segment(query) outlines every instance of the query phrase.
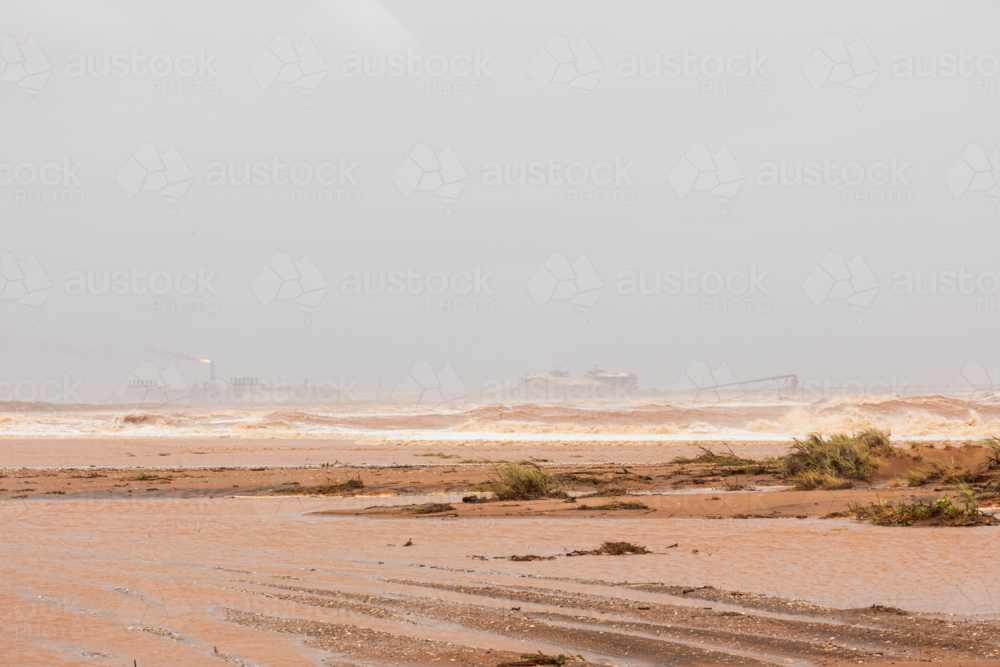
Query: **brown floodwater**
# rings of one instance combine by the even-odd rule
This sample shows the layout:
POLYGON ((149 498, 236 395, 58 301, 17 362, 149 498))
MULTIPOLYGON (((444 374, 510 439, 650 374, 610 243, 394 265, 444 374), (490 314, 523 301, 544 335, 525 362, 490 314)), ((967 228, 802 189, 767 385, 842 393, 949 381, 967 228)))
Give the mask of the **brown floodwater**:
POLYGON ((668 443, 637 442, 600 444, 579 442, 569 444, 524 442, 516 439, 494 443, 408 442, 360 442, 348 439, 235 439, 203 437, 178 439, 158 438, 106 438, 9 439, 0 441, 0 467, 116 467, 305 466, 336 462, 353 465, 427 464, 441 462, 440 458, 420 456, 428 454, 442 454, 456 460, 475 459, 501 460, 542 459, 564 463, 653 463, 669 461, 678 456, 696 456, 704 445, 721 451, 733 446, 744 457, 757 459, 784 454, 788 449, 788 443, 737 442, 699 443, 674 442, 668 443))
MULTIPOLYGON (((414 578, 436 582, 524 584, 529 574, 535 587, 588 590, 588 586, 556 579, 650 582, 714 587, 799 599, 842 609, 880 604, 917 612, 996 617, 1000 610, 1000 533, 994 527, 886 529, 851 522, 815 520, 693 520, 671 519, 568 521, 537 519, 381 519, 309 515, 356 501, 294 497, 83 501, 8 501, 0 505, 0 599, 6 619, 0 632, 6 664, 98 664, 84 654, 106 653, 116 664, 163 665, 219 665, 215 651, 257 665, 317 665, 327 653, 305 645, 297 635, 264 632, 225 621, 223 608, 352 624, 391 632, 399 623, 338 610, 304 606, 246 591, 256 586, 239 582, 266 576, 274 582, 376 594, 413 591, 394 580, 414 578), (628 558, 583 557, 524 563, 492 559, 513 554, 557 555, 573 549, 593 548, 606 540, 625 540, 646 545, 656 554, 628 558)), ((504 650, 523 650, 524 644, 509 637, 490 637, 449 623, 434 623, 419 630, 427 638, 504 650)), ((657 596, 621 588, 620 596, 643 601, 657 596)), ((448 598, 442 591, 417 591, 430 599, 448 598)), ((488 599, 480 604, 503 607, 500 601, 488 599)))
MULTIPOLYGON (((98 481, 121 494, 135 486, 112 475, 20 470, 0 479, 8 498, 0 506, 0 663, 16 665, 242 665, 246 667, 370 665, 380 656, 391 663, 492 665, 528 650, 583 652, 592 664, 652 666, 666 650, 673 665, 788 663, 807 664, 864 656, 926 659, 1000 656, 1000 629, 978 621, 1000 618, 1000 530, 990 526, 971 528, 881 528, 846 520, 798 519, 687 519, 665 516, 576 518, 513 516, 405 517, 350 514, 378 504, 460 501, 462 485, 442 473, 434 495, 337 498, 304 496, 151 498, 40 495, 41 487, 65 478, 83 489, 98 481), (675 590, 614 586, 622 582, 736 591, 804 602, 760 602, 793 620, 773 627, 767 610, 747 614, 746 597, 692 599, 675 590), (623 557, 562 555, 620 540, 646 545, 653 554, 623 557), (471 591, 470 587, 532 587, 542 598, 471 591), (874 604, 903 611, 883 619, 835 610, 868 610, 874 604), (620 605, 628 607, 629 626, 610 631, 620 605), (556 559, 518 563, 504 558, 527 553, 556 559), (806 603, 826 606, 802 621, 806 603), (316 515, 334 509, 348 515, 316 515)), ((281 437, 276 433, 228 438, 224 431, 175 437, 143 437, 126 423, 113 435, 5 437, 0 441, 0 468, 90 467, 200 469, 188 482, 197 483, 208 467, 242 467, 251 484, 262 466, 273 480, 286 481, 282 466, 302 466, 302 484, 314 484, 327 471, 320 463, 375 466, 439 464, 449 470, 462 460, 536 460, 571 466, 610 462, 647 465, 698 454, 703 445, 753 459, 779 455, 788 450, 788 439, 628 439, 597 441, 576 427, 594 417, 577 411, 528 414, 562 424, 555 435, 538 426, 524 432, 553 437, 527 441, 517 426, 505 434, 494 414, 493 438, 281 437)), ((366 487, 391 477, 409 494, 422 487, 409 485, 427 468, 406 468, 403 477, 383 468, 368 468, 366 487)), ((614 429, 633 418, 611 409, 601 412, 599 430, 614 429)), ((428 433, 466 434, 454 414, 428 433)), ((694 496, 646 497, 651 506, 694 496)))

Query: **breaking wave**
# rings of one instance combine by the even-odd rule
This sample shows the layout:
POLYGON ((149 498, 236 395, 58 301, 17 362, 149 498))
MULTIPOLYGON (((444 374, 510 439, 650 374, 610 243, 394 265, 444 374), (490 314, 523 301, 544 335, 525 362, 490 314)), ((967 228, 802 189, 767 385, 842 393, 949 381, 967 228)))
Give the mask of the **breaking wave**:
POLYGON ((890 431, 894 437, 945 438, 976 438, 1000 432, 1000 396, 993 394, 962 396, 931 394, 916 396, 889 395, 818 398, 768 398, 751 400, 743 396, 717 401, 646 400, 631 403, 487 404, 453 403, 438 405, 348 404, 250 409, 191 408, 142 410, 95 406, 62 408, 50 405, 0 404, 0 437, 100 437, 126 433, 131 437, 160 437, 219 436, 240 438, 337 437, 428 437, 435 434, 452 439, 501 439, 532 434, 541 438, 563 435, 598 441, 615 435, 637 440, 676 439, 692 434, 724 438, 798 437, 811 433, 849 432, 872 428, 890 431))

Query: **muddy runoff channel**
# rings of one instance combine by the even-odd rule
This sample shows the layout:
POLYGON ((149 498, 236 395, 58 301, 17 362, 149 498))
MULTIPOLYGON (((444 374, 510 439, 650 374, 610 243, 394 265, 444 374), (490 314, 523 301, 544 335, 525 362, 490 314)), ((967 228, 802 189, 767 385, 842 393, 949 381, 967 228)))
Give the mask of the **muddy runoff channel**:
POLYGON ((934 488, 889 488, 884 478, 838 491, 791 491, 776 475, 720 476, 718 469, 688 464, 549 466, 551 474, 566 475, 569 498, 463 503, 462 498, 487 496, 477 485, 488 479, 488 464, 442 464, 392 468, 166 468, 137 470, 118 468, 4 470, 0 519, 0 595, 2 664, 117 665, 485 665, 575 664, 586 665, 844 664, 928 661, 956 664, 1000 658, 998 528, 878 527, 847 519, 821 518, 861 498, 941 496, 934 488), (643 552, 612 556, 600 550, 608 541, 643 546, 643 552), (638 500, 644 509, 601 509, 638 500), (409 512, 409 508, 432 505, 437 512, 409 512))

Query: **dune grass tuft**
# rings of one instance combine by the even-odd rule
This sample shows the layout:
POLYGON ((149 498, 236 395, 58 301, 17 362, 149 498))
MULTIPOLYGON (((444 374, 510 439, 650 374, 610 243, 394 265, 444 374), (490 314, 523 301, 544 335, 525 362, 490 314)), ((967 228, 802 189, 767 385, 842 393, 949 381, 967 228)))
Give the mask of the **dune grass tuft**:
POLYGON ((931 462, 928 471, 928 478, 937 480, 944 484, 962 484, 970 482, 977 476, 975 472, 968 470, 957 465, 952 457, 951 458, 931 462))
POLYGON ((829 490, 834 490, 847 489, 852 487, 852 482, 848 479, 834 475, 814 470, 805 470, 791 478, 792 479, 795 490, 812 490, 816 489, 829 490))
POLYGON ((497 667, 530 667, 548 665, 562 665, 566 664, 566 655, 550 656, 540 653, 536 654, 522 654, 521 659, 517 661, 509 661, 498 663, 497 667))
POLYGON ((752 460, 740 458, 731 452, 721 454, 714 452, 710 449, 700 446, 701 453, 692 458, 681 456, 675 457, 671 462, 682 464, 692 464, 694 463, 706 465, 729 466, 737 466, 753 462, 752 460))
POLYGON ((455 509, 452 505, 445 503, 427 503, 429 504, 417 505, 404 508, 405 511, 411 514, 434 514, 448 511, 452 511, 455 509))
POLYGON ((633 554, 645 554, 652 553, 644 546, 622 541, 605 541, 598 549, 590 550, 575 550, 566 554, 568 556, 597 555, 613 555, 617 556, 633 554))
POLYGON ((271 490, 271 495, 341 495, 353 491, 364 488, 364 484, 359 474, 342 482, 333 482, 328 478, 326 483, 311 487, 298 485, 283 489, 271 490))
POLYGON ((127 480, 132 481, 150 481, 171 480, 169 476, 164 477, 144 470, 137 470, 128 475, 127 480))
POLYGON ((913 471, 906 473, 908 487, 919 487, 924 485, 928 482, 927 476, 923 471, 913 471))
POLYGON ((893 451, 888 435, 873 428, 856 435, 834 434, 827 438, 815 433, 804 440, 796 439, 791 452, 781 460, 784 477, 791 480, 797 490, 849 488, 851 479, 869 481, 881 463, 880 457, 893 455, 893 451))
POLYGON ((604 542, 598 550, 601 554, 610 555, 644 554, 649 552, 645 546, 637 545, 627 542, 619 541, 613 542, 604 542))
POLYGON ((983 444, 987 448, 986 464, 989 469, 1000 469, 1000 436, 991 435, 984 439, 983 444))
POLYGON ((574 509, 579 510, 647 510, 650 508, 640 501, 627 501, 613 500, 603 505, 592 507, 582 504, 574 509))
POLYGON ((556 480, 537 464, 526 461, 501 465, 494 465, 489 474, 489 479, 479 487, 483 490, 490 491, 493 495, 492 499, 501 501, 524 500, 543 498, 566 498, 567 495, 556 480))
POLYGON ((364 488, 364 484, 359 475, 349 478, 344 483, 329 483, 315 487, 317 492, 321 495, 334 495, 346 491, 350 491, 364 488))
POLYGON ((894 504, 881 501, 866 505, 858 504, 851 504, 847 512, 840 514, 882 526, 912 526, 916 524, 934 526, 944 526, 959 527, 983 525, 992 525, 999 522, 991 515, 980 512, 975 491, 967 485, 963 485, 958 492, 960 504, 956 504, 947 494, 929 504, 918 502, 911 503, 903 502, 894 504))
POLYGON ((675 457, 671 462, 681 464, 695 464, 725 467, 731 467, 730 474, 759 475, 766 473, 775 464, 779 462, 775 459, 769 459, 758 461, 737 456, 731 449, 729 453, 717 453, 705 447, 698 447, 703 451, 693 458, 681 456, 675 457))

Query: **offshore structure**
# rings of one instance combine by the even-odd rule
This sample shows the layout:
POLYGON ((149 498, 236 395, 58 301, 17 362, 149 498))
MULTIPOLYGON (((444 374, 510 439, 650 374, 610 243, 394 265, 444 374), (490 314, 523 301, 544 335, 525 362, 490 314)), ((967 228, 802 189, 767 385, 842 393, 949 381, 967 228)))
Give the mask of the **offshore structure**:
POLYGON ((525 375, 520 380, 520 395, 523 401, 576 401, 599 400, 605 401, 624 400, 638 393, 637 376, 633 373, 621 371, 607 371, 598 366, 580 377, 573 377, 558 365, 550 371, 525 375))

